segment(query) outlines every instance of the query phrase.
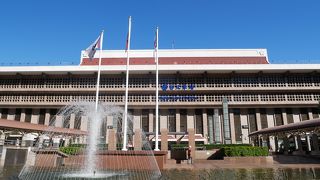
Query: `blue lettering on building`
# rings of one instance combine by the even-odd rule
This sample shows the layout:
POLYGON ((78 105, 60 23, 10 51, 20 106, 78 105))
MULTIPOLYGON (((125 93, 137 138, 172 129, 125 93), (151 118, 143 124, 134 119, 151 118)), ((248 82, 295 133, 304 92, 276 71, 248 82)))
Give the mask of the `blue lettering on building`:
POLYGON ((169 91, 178 90, 192 90, 190 91, 194 90, 195 86, 194 84, 162 84, 161 87, 162 91, 164 91, 171 90, 169 91))

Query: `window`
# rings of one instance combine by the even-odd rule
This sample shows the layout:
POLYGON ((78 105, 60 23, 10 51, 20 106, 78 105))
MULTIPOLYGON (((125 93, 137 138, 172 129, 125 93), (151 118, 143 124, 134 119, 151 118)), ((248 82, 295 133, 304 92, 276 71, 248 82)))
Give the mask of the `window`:
POLYGON ((267 118, 266 109, 262 108, 261 110, 260 108, 260 113, 261 123, 261 127, 262 129, 267 128, 268 128, 267 118))
POLYGON ((38 124, 40 124, 44 125, 45 123, 45 118, 46 110, 44 109, 40 109, 39 118, 39 120, 38 124))
POLYGON ((293 116, 292 109, 291 108, 287 108, 286 110, 287 116, 287 120, 288 124, 293 123, 293 116))
POLYGON ((282 110, 278 108, 276 108, 275 111, 275 116, 274 114, 275 120, 275 125, 278 126, 283 125, 282 110))
POLYGON ((147 109, 143 109, 142 112, 141 120, 142 122, 141 121, 142 126, 142 130, 145 132, 149 132, 149 110, 147 109))
POLYGON ((21 109, 16 109, 15 116, 15 121, 20 121, 21 117, 21 111, 22 113, 21 109))
POLYGON ((255 109, 250 109, 248 110, 249 114, 248 115, 250 132, 253 132, 257 130, 256 117, 255 109))
POLYGON ((180 112, 180 132, 187 132, 187 110, 185 109, 181 109, 180 112))
POLYGON ((242 142, 242 133, 241 126, 240 113, 240 109, 232 109, 234 114, 234 121, 235 131, 236 141, 238 142, 242 142))
POLYGON ((8 110, 9 109, 5 108, 3 110, 2 108, 1 115, 2 120, 3 119, 7 119, 8 114, 8 110))
POLYGON ((174 109, 169 109, 168 120, 168 128, 169 132, 176 132, 176 110, 174 109))
POLYGON ((195 120, 196 134, 203 134, 203 120, 202 113, 202 109, 196 109, 195 112, 195 120))

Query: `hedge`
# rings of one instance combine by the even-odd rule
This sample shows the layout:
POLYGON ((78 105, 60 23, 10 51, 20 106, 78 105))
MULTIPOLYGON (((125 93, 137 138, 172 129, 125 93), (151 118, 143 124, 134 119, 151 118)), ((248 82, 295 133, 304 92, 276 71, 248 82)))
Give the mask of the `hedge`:
MULTIPOLYGON (((76 155, 82 152, 87 146, 87 144, 70 144, 69 146, 65 147, 60 147, 59 150, 64 153, 70 155, 76 155)), ((108 148, 108 144, 99 144, 98 147, 101 150, 106 150, 108 148)))
MULTIPOLYGON (((198 148, 202 148, 205 150, 219 149, 223 152, 224 156, 230 156, 228 157, 235 156, 266 156, 269 154, 268 149, 267 147, 258 147, 252 146, 249 144, 196 144, 197 149, 198 148)), ((188 148, 188 144, 175 144, 171 146, 171 149, 184 149, 188 148)))
POLYGON ((237 147, 227 147, 223 148, 224 154, 226 156, 232 157, 233 156, 268 156, 269 152, 267 147, 254 147, 244 146, 241 146, 237 147))
MULTIPOLYGON (((251 145, 249 144, 196 144, 196 146, 197 148, 201 148, 205 150, 219 149, 229 147, 251 147, 251 145)), ((172 147, 170 148, 175 149, 188 148, 188 144, 174 144, 170 146, 172 147)))

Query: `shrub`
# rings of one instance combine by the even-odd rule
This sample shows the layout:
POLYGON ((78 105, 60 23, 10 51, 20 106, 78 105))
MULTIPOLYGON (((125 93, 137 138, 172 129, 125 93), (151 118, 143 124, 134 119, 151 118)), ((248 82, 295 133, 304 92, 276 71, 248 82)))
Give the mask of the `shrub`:
POLYGON ((71 144, 67 147, 82 147, 83 148, 87 146, 87 144, 71 144))
MULTIPOLYGON (((198 147, 205 150, 220 149, 228 147, 243 147, 243 146, 247 147, 251 147, 251 145, 249 144, 196 144, 196 147, 198 147)), ((188 144, 173 144, 172 143, 171 148, 176 149, 187 148, 188 146, 188 144)))
POLYGON ((225 156, 233 157, 234 156, 267 156, 268 154, 268 148, 266 147, 258 147, 242 146, 243 147, 240 146, 236 147, 226 147, 224 148, 225 156))
POLYGON ((68 155, 76 155, 80 153, 83 148, 81 147, 60 147, 59 150, 64 153, 68 155))

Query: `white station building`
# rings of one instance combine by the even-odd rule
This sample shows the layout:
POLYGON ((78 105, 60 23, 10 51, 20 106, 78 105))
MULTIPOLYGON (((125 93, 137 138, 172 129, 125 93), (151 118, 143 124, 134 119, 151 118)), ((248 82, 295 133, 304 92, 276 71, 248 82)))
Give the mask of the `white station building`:
MULTIPOLYGON (((320 84, 320 64, 269 64, 267 49, 171 49, 169 50, 159 50, 159 84, 156 84, 154 50, 130 50, 130 57, 129 96, 128 100, 129 112, 133 118, 133 129, 140 129, 152 135, 155 131, 156 86, 159 85, 159 117, 160 129, 167 129, 175 142, 182 133, 186 133, 188 128, 194 128, 198 143, 233 143, 255 143, 257 139, 249 138, 249 133, 262 129, 319 118, 320 84)), ((25 126, 27 122, 31 125, 49 125, 53 118, 61 107, 77 101, 95 101, 96 81, 97 77, 99 50, 92 61, 82 52, 80 64, 75 66, 34 66, 0 67, 0 116, 3 123, 0 127, 4 130, 11 128, 4 125, 13 122, 30 131, 30 126, 25 126)), ((125 107, 126 52, 122 50, 103 50, 102 55, 100 90, 99 102, 125 107)), ((57 119, 53 126, 86 131, 87 126, 85 117, 74 115, 70 117, 70 123, 66 127, 57 119)), ((108 117, 106 126, 115 128, 113 117, 108 117)), ((267 138, 268 144, 274 144, 267 138)))

